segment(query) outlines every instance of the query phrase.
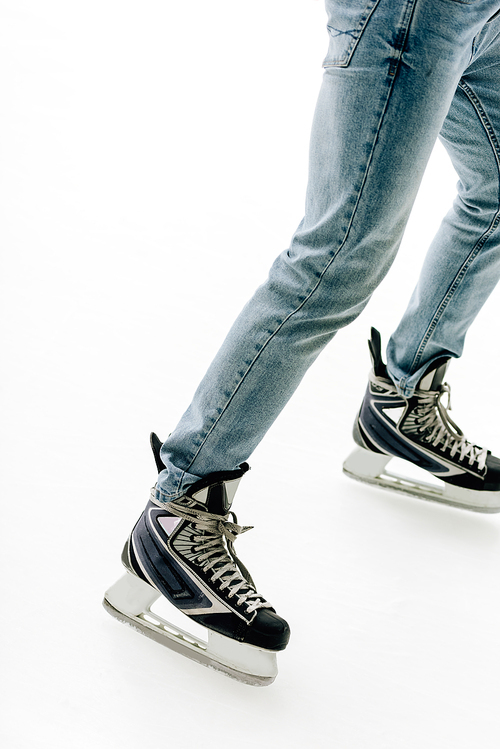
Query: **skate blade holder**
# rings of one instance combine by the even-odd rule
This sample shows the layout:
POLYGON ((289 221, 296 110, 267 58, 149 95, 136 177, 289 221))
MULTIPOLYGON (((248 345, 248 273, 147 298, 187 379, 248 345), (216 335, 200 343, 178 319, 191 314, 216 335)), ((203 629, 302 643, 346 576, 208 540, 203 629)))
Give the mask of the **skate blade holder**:
POLYGON ((243 683, 254 686, 263 686, 271 684, 276 679, 277 671, 276 652, 241 643, 210 630, 201 628, 207 635, 206 641, 169 622, 155 612, 151 611, 151 607, 162 596, 157 590, 130 572, 126 572, 105 594, 102 606, 118 620, 131 626, 142 634, 171 649, 207 667, 218 671, 243 683))
MULTIPOLYGON (((459 508, 488 513, 500 512, 500 492, 476 491, 456 486, 440 480, 436 476, 432 476, 436 483, 422 481, 418 478, 406 477, 386 470, 387 464, 392 460, 397 460, 394 456, 373 452, 358 446, 349 456, 343 464, 343 472, 351 478, 368 484, 395 491, 419 498, 442 503, 459 508)), ((410 463, 406 461, 401 461, 410 471, 414 470, 416 475, 421 472, 425 474, 424 469, 417 469, 410 463)))

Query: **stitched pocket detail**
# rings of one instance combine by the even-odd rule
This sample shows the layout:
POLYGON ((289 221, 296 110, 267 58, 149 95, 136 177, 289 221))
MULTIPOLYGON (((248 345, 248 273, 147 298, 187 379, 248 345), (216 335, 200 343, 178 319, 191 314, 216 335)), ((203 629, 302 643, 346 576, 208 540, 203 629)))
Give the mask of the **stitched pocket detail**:
POLYGON ((347 67, 370 17, 380 0, 327 0, 327 9, 329 17, 327 27, 329 35, 329 46, 327 55, 323 63, 323 67, 347 67))

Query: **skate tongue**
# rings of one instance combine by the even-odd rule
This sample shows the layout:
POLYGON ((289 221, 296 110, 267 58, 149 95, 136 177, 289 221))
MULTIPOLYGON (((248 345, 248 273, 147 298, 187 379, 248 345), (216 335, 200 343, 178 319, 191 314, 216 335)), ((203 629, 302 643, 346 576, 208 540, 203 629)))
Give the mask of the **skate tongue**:
POLYGON ((440 390, 442 384, 449 364, 450 358, 441 359, 433 363, 429 369, 421 379, 418 385, 418 390, 436 391, 440 390))
POLYGON ((209 513, 222 515, 227 515, 231 508, 234 497, 242 476, 249 470, 248 464, 243 463, 238 470, 211 474, 190 487, 187 492, 188 496, 201 505, 209 513))
POLYGON ((231 508, 233 499, 240 480, 240 477, 232 481, 216 483, 202 489, 196 492, 190 493, 191 498, 204 507, 205 511, 214 514, 224 516, 228 514, 231 508))
MULTIPOLYGON (((224 483, 218 483, 208 488, 204 504, 208 512, 224 516, 227 515, 231 507, 233 496, 229 497, 224 483)), ((193 497, 198 501, 199 501, 198 497, 193 497)))

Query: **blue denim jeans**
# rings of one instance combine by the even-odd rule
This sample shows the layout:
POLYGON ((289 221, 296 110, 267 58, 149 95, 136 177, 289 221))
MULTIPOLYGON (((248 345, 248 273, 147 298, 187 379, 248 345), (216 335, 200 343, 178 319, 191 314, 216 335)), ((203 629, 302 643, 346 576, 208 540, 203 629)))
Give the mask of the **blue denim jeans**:
POLYGON ((166 468, 159 474, 157 498, 164 501, 179 497, 190 484, 212 472, 233 469, 246 461, 296 389, 308 368, 337 331, 358 317, 393 263, 433 145, 440 136, 460 177, 458 196, 427 254, 420 279, 401 322, 389 342, 387 353, 389 371, 401 395, 411 396, 425 368, 442 356, 460 357, 467 330, 500 277, 500 19, 500 0, 327 0, 329 46, 311 136, 309 177, 305 214, 286 251, 277 257, 266 281, 244 307, 194 395, 194 399, 160 453, 166 468))

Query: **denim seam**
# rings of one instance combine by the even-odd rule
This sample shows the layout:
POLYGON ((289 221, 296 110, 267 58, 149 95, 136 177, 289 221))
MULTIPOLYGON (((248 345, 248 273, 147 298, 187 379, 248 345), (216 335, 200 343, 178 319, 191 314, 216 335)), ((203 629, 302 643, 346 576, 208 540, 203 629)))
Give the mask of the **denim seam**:
POLYGON ((393 57, 391 56, 389 63, 389 76, 395 78, 403 55, 414 12, 418 0, 407 0, 406 4, 401 17, 398 33, 394 44, 393 49, 396 53, 393 57))
POLYGON ((317 290, 334 261, 346 244, 365 186, 373 159, 373 155, 379 138, 379 134, 390 102, 396 78, 395 74, 405 48, 405 42, 411 23, 411 19, 416 0, 408 0, 397 40, 394 48, 397 53, 397 57, 390 59, 386 81, 387 91, 381 101, 383 105, 381 109, 375 136, 371 144, 371 149, 367 159, 365 171, 358 192, 358 196, 355 204, 343 239, 337 250, 330 259, 319 276, 315 285, 306 295, 300 304, 293 310, 288 315, 276 328, 269 337, 261 346, 253 359, 248 365, 246 370, 239 380, 226 402, 201 441, 189 464, 182 472, 177 483, 177 488, 182 484, 185 474, 189 472, 206 442, 222 417, 253 367, 272 340, 286 323, 303 308, 317 290))
MULTIPOLYGON (((439 306, 416 353, 410 369, 413 373, 417 370, 425 348, 438 324, 452 296, 460 285, 473 262, 484 246, 486 242, 500 223, 500 191, 499 193, 499 207, 488 228, 479 239, 462 265, 448 291, 439 306)), ((465 81, 461 80, 458 85, 473 107, 485 131, 491 146, 496 162, 499 175, 499 192, 500 190, 500 143, 488 118, 479 98, 465 81)), ((405 391, 406 397, 411 397, 405 390, 408 377, 402 379, 400 383, 401 390, 405 391)))

